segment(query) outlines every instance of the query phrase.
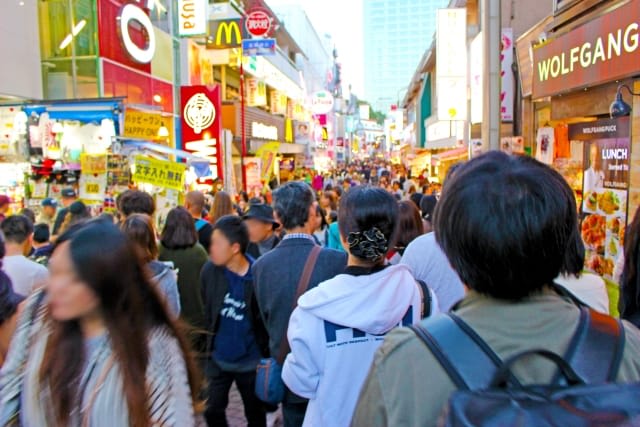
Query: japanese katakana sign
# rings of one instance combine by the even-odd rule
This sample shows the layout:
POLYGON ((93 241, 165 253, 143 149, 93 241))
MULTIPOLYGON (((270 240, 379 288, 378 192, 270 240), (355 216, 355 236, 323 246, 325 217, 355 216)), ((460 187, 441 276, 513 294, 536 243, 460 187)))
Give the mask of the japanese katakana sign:
POLYGON ((150 113, 127 109, 125 113, 123 136, 131 138, 139 138, 157 142, 173 147, 173 119, 170 117, 164 117, 159 113, 150 113), (164 137, 159 136, 160 128, 164 126, 168 130, 169 137, 164 137))
POLYGON ((133 175, 133 181, 137 183, 147 183, 166 188, 177 190, 183 190, 186 168, 185 164, 178 163, 155 159, 141 155, 135 157, 135 167, 133 175))

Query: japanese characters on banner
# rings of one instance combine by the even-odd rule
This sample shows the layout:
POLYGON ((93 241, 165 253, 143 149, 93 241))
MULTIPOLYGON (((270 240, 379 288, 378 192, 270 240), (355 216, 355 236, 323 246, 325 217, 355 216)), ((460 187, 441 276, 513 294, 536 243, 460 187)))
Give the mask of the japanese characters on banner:
POLYGON ((503 28, 501 38, 501 51, 500 55, 501 65, 501 121, 513 121, 514 91, 514 74, 512 69, 513 61, 513 28, 503 28))
POLYGON ((129 109, 124 112, 124 125, 123 136, 131 138, 136 138, 148 140, 161 143, 174 148, 174 140, 173 121, 172 117, 164 117, 159 113, 153 113, 145 112, 129 109), (169 137, 163 138, 159 136, 159 131, 162 126, 166 127, 169 133, 169 137))
POLYGON ((246 84, 246 98, 248 106, 266 106, 267 104, 266 83, 256 78, 248 78, 245 80, 246 84))
POLYGON ((220 87, 216 85, 215 87, 196 85, 198 86, 182 86, 181 91, 181 105, 182 139, 185 151, 191 152, 195 155, 209 160, 213 178, 223 178, 221 134, 221 102, 220 87))
MULTIPOLYGON (((514 74, 512 69, 513 61, 513 32, 512 28, 502 28, 500 57, 501 63, 501 120, 506 122, 513 121, 513 112, 515 89, 515 85, 514 74)), ((482 42, 482 32, 480 32, 471 43, 470 50, 469 66, 470 72, 471 116, 471 121, 473 124, 482 122, 483 108, 483 62, 485 57, 482 42)))
POLYGON ((583 204, 582 208, 583 216, 581 231, 586 250, 586 268, 608 279, 612 279, 614 266, 623 251, 624 243, 624 234, 627 222, 626 216, 630 173, 630 124, 629 117, 614 119, 605 119, 592 122, 569 125, 569 138, 573 141, 584 141, 583 204))
POLYGON ((272 90, 270 98, 270 108, 272 113, 276 114, 287 115, 287 98, 286 93, 280 92, 282 91, 272 90))
POLYGON ((263 186, 261 179, 262 179, 262 170, 261 166, 262 162, 260 157, 246 157, 244 161, 246 169, 247 189, 250 194, 256 190, 260 191, 263 186))
POLYGON ((94 155, 83 153, 80 158, 81 169, 83 174, 102 174, 107 172, 107 154, 102 154, 94 155))
POLYGON ((160 160, 145 156, 139 155, 135 157, 133 177, 134 183, 146 183, 161 187, 180 191, 183 190, 186 170, 186 164, 160 160))

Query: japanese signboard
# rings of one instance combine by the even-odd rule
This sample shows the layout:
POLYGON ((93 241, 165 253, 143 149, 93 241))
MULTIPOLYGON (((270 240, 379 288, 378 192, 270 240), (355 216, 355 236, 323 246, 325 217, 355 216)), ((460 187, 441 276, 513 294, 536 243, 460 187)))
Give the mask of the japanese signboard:
POLYGON ((181 90, 182 141, 186 150, 209 160, 216 177, 223 178, 221 142, 221 99, 219 86, 212 87, 206 86, 183 86, 181 90))
POLYGON ((207 34, 208 8, 208 0, 178 0, 178 32, 179 36, 184 37, 203 35, 207 34))
POLYGON ((173 121, 171 117, 164 117, 159 113, 151 113, 128 109, 125 112, 123 137, 136 138, 148 140, 161 143, 173 147, 174 143, 173 121), (159 137, 160 128, 164 126, 168 130, 169 136, 166 138, 159 137))
POLYGON ((107 155, 92 155, 84 153, 80 155, 81 170, 83 174, 102 174, 107 172, 107 155))
POLYGON ((139 155, 135 157, 135 166, 133 176, 133 181, 137 183, 146 183, 169 189, 179 190, 183 190, 185 177, 186 168, 185 164, 155 159, 150 157, 139 155))

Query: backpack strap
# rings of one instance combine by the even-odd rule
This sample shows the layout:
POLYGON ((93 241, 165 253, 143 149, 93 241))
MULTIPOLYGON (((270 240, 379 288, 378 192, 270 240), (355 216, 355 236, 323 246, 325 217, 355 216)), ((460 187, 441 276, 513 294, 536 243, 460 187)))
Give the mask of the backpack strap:
POLYGON ((600 384, 608 382, 615 382, 621 364, 625 343, 625 333, 624 328, 619 320, 586 307, 582 307, 579 325, 565 358, 570 364, 579 376, 583 378, 587 383, 600 384))
POLYGON ((196 231, 199 232, 209 223, 206 220, 202 219, 197 219, 195 223, 196 231))
POLYGON ((488 346, 474 333, 474 337, 470 336, 467 331, 472 329, 460 319, 451 315, 441 315, 410 327, 427 347, 442 366, 458 389, 465 390, 475 390, 487 387, 491 382, 498 368, 502 363, 498 357, 491 351, 487 352, 488 346))
POLYGON ((425 282, 421 280, 416 280, 418 284, 421 295, 421 300, 422 304, 421 311, 421 319, 427 318, 431 315, 432 299, 431 293, 429 288, 425 282))

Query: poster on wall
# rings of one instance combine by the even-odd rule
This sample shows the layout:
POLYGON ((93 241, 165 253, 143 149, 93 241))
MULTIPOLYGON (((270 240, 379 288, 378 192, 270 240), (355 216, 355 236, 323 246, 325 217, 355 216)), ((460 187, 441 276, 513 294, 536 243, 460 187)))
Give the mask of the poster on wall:
POLYGON ((247 157, 244 159, 246 170, 246 181, 247 179, 246 187, 249 194, 251 194, 257 190, 258 192, 262 190, 263 185, 261 180, 262 178, 261 174, 262 172, 261 161, 261 157, 247 157))
POLYGON ((627 207, 630 171, 630 148, 629 118, 605 119, 593 122, 569 125, 569 139, 584 142, 583 198, 581 234, 585 245, 586 253, 585 261, 587 269, 611 281, 615 264, 623 252, 624 240, 624 233, 627 223, 627 207))

